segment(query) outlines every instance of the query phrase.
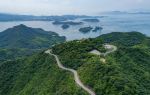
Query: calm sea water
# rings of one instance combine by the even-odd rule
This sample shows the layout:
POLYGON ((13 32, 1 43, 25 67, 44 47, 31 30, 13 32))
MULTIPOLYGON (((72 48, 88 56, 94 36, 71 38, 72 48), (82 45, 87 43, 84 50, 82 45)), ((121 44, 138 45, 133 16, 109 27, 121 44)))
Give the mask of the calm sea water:
MULTIPOLYGON (((58 25, 53 25, 51 21, 22 21, 4 22, 0 22, 0 32, 1 32, 7 29, 17 25, 22 24, 26 25, 30 27, 37 28, 41 28, 47 31, 53 31, 57 33, 62 36, 66 36, 67 40, 81 39, 84 38, 93 38, 99 36, 99 35, 108 33, 113 32, 123 32, 138 31, 142 33, 148 35, 146 36, 150 36, 150 14, 128 14, 124 15, 105 15, 105 17, 104 18, 100 18, 100 22, 98 23, 88 23, 86 22, 82 25, 74 26, 70 26, 70 28, 66 30, 64 30, 58 25), (78 29, 86 26, 99 26, 103 27, 103 30, 101 31, 96 32, 92 32, 85 34, 79 32, 78 29)), ((75 21, 79 21, 82 19, 78 19, 75 21)))
POLYGON ((119 32, 126 32, 137 31, 147 35, 148 36, 150 36, 150 14, 128 14, 124 15, 108 15, 108 17, 101 19, 101 24, 102 22, 103 28, 104 28, 103 33, 116 32, 116 31, 119 32))

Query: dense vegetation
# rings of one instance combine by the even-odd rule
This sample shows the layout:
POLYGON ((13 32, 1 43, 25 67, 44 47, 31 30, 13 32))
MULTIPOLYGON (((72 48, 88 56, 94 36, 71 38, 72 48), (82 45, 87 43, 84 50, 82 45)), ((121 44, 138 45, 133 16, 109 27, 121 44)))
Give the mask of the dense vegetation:
POLYGON ((102 39, 103 39, 104 43, 110 43, 115 44, 120 46, 121 45, 122 46, 129 47, 137 45, 143 45, 143 47, 148 46, 149 48, 150 44, 150 38, 145 36, 145 35, 142 34, 138 32, 134 32, 124 33, 118 32, 114 32, 109 34, 105 34, 99 37, 102 39))
POLYGON ((20 48, 37 49, 46 48, 51 46, 57 43, 59 43, 65 41, 65 37, 61 37, 57 34, 53 32, 44 31, 44 30, 36 28, 31 28, 24 25, 18 25, 20 26, 16 26, 12 28, 10 28, 0 33, 0 47, 3 48, 20 48))
POLYGON ((17 56, 23 55, 27 55, 31 54, 37 50, 39 50, 47 48, 58 43, 64 42, 65 41, 65 37, 62 37, 57 34, 53 32, 44 31, 44 30, 36 28, 31 28, 24 25, 19 25, 12 28, 10 28, 2 32, 0 32, 0 60, 3 59, 15 58, 17 56))
POLYGON ((142 34, 137 32, 122 33, 116 32, 117 33, 112 33, 103 35, 97 38, 93 39, 78 41, 74 41, 63 44, 58 45, 54 47, 53 48, 53 52, 58 55, 59 55, 61 62, 66 66, 78 70, 80 77, 81 75, 81 80, 95 91, 97 95, 149 95, 150 93, 150 68, 149 70, 150 64, 150 38, 149 38, 142 34), (103 42, 104 43, 108 43, 116 45, 119 49, 115 52, 106 56, 105 59, 106 59, 106 63, 101 62, 98 56, 90 54, 89 51, 96 48, 95 46, 101 47, 103 42))
POLYGON ((88 95, 80 88, 78 88, 74 81, 73 76, 72 74, 59 69, 54 58, 52 56, 42 53, 40 53, 24 59, 20 59, 15 61, 10 61, 4 62, 0 64, 0 95, 88 95))
MULTIPOLYGON (((133 32, 125 33, 113 32, 115 33, 106 34, 99 37, 93 39, 89 39, 77 40, 68 42, 61 44, 55 45, 57 46, 52 47, 54 53, 58 55, 63 65, 70 68, 77 70, 83 83, 92 88, 96 93, 96 95, 150 95, 150 68, 149 70, 150 64, 150 38, 142 34, 137 32, 133 32), (100 62, 100 56, 94 55, 88 52, 94 49, 104 52, 105 50, 103 46, 104 43, 108 43, 117 46, 118 50, 104 57, 106 59, 106 63, 100 62)), ((78 88, 73 80, 73 75, 58 68, 55 60, 53 57, 43 53, 39 53, 27 58, 19 59, 15 61, 11 61, 1 62, 0 67, 0 95, 89 95, 80 88, 78 88)))
POLYGON ((8 60, 13 60, 19 57, 20 58, 26 56, 28 56, 39 51, 40 50, 35 50, 37 49, 33 50, 34 49, 30 50, 32 49, 25 49, 21 48, 23 49, 19 48, 11 48, 13 49, 0 48, 0 61, 4 61, 10 59, 8 60))

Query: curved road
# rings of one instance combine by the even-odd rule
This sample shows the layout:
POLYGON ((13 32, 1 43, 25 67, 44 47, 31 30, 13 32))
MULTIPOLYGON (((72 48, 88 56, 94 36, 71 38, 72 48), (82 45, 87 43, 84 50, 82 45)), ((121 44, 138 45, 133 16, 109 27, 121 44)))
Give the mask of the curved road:
POLYGON ((92 50, 90 53, 97 55, 100 55, 105 57, 107 55, 111 53, 116 51, 117 49, 117 47, 113 45, 109 45, 107 44, 103 46, 106 47, 104 48, 108 50, 104 53, 101 52, 97 50, 92 50))
MULTIPOLYGON (((87 87, 82 83, 76 70, 64 67, 61 63, 57 55, 51 53, 51 50, 48 50, 44 52, 48 54, 49 54, 55 57, 57 64, 59 67, 60 68, 67 71, 72 72, 74 75, 75 82, 82 88, 91 95, 96 95, 94 91, 87 87)), ((106 56, 108 54, 113 52, 117 50, 117 47, 113 45, 109 45, 107 44, 105 45, 104 45, 106 49, 107 49, 109 50, 105 53, 101 53, 101 55, 106 56)))
POLYGON ((107 44, 103 46, 107 49, 109 50, 105 52, 107 53, 103 53, 101 54, 105 56, 108 55, 110 53, 115 52, 117 49, 117 47, 113 45, 109 45, 107 44))
POLYGON ((91 95, 96 95, 95 92, 87 87, 82 83, 76 70, 64 67, 59 60, 59 57, 58 59, 57 55, 51 53, 51 50, 48 50, 44 52, 48 54, 49 54, 55 57, 55 58, 57 62, 57 64, 59 67, 60 68, 64 70, 72 72, 74 75, 75 82, 82 88, 91 95))

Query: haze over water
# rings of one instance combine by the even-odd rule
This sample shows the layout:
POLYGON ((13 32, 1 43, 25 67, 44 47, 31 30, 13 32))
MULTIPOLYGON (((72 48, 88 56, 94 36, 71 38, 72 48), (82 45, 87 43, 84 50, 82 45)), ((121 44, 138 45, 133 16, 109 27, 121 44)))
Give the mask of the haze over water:
MULTIPOLYGON (((66 36, 67 40, 81 39, 84 38, 93 38, 99 36, 99 35, 108 33, 113 32, 126 32, 137 31, 147 35, 150 36, 150 31, 149 33, 150 27, 150 14, 122 14, 116 15, 110 14, 108 15, 102 15, 106 17, 100 18, 99 17, 100 21, 99 23, 92 23, 84 22, 84 24, 82 25, 72 26, 68 29, 64 30, 58 25, 53 25, 51 21, 20 21, 0 22, 0 30, 1 32, 7 29, 17 25, 21 24, 28 25, 26 26, 37 28, 41 28, 47 31, 52 31, 56 32, 60 35, 62 36, 66 36), (92 32, 84 34, 78 31, 80 27, 84 27, 87 26, 93 26, 93 27, 97 26, 101 26, 103 29, 102 31, 94 32, 92 32)), ((80 21, 83 19, 78 19, 75 21, 80 21)))

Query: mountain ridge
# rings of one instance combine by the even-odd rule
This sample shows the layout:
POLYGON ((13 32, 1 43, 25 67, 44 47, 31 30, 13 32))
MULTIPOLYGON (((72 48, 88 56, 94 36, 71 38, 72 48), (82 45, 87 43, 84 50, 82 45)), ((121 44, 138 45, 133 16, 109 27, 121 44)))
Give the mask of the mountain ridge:
POLYGON ((58 43, 61 42, 65 41, 65 37, 62 36, 62 37, 57 34, 53 32, 45 31, 42 29, 38 28, 34 28, 28 27, 22 24, 21 25, 15 26, 12 28, 10 28, 0 33, 0 43, 1 43, 0 47, 3 48, 17 47, 18 48, 30 48, 34 49, 39 47, 39 48, 52 46, 52 45, 56 44, 55 38, 57 40, 58 38, 58 43), (35 41, 38 40, 38 42, 35 41), (40 44, 41 42, 41 46, 40 44), (45 47, 44 45, 45 43, 45 47), (24 45, 25 44, 27 45, 24 45))
MULTIPOLYGON (((140 33, 136 32, 122 33, 116 32, 114 33, 106 34, 96 38, 79 40, 71 41, 60 44, 55 45, 50 49, 53 49, 53 53, 58 56, 62 64, 66 67, 77 70, 78 73, 82 82, 90 88, 92 88, 97 95, 150 95, 150 71, 149 69, 150 65, 149 61, 150 55, 150 38, 140 33), (101 56, 95 55, 90 53, 91 50, 96 49, 100 51, 105 51, 103 47, 102 47, 106 42, 113 45, 117 46, 117 51, 111 53, 105 56, 101 56), (105 58, 107 62, 103 63, 99 58, 105 58)), ((73 79, 73 75, 70 75, 70 73, 59 69, 57 65, 56 66, 56 61, 54 57, 44 53, 44 50, 43 52, 27 57, 24 59, 19 59, 15 61, 7 61, 0 64, 0 94, 3 95, 32 95, 34 94, 39 95, 43 94, 48 95, 53 95, 57 94, 64 95, 89 95, 76 85, 73 79)))

